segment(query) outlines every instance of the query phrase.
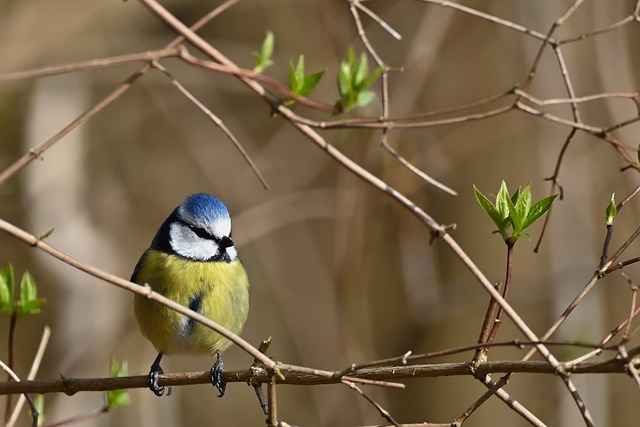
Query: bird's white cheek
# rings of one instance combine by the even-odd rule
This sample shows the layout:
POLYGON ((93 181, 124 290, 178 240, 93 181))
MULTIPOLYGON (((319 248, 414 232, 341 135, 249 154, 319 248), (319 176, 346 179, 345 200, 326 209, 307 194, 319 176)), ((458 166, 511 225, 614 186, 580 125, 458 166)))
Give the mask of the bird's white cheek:
POLYGON ((235 260, 237 257, 237 251, 235 247, 236 246, 234 246, 226 248, 226 251, 229 256, 231 260, 235 260))
POLYGON ((211 240, 198 238, 191 230, 179 224, 172 224, 169 231, 170 237, 170 243, 173 250, 178 254, 185 257, 196 260, 205 261, 210 259, 218 252, 218 245, 211 240))

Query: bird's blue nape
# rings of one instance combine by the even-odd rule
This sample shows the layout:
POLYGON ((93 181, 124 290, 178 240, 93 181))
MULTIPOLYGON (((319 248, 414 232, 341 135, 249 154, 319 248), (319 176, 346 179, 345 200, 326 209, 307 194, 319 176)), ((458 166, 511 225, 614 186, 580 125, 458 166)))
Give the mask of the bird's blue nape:
POLYGON ((225 204, 217 198, 208 194, 198 193, 190 196, 183 202, 182 207, 185 213, 195 217, 207 220, 224 219, 229 218, 229 213, 225 204))

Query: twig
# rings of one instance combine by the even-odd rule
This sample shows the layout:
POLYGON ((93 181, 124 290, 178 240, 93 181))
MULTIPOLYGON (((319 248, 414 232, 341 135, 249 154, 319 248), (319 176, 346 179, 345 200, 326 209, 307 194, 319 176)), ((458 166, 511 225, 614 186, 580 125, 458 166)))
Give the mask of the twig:
MULTIPOLYGON (((502 296, 506 301, 510 292, 513 264, 513 250, 514 246, 513 243, 506 242, 507 248, 507 252, 506 269, 504 286, 502 290, 502 296)), ((492 320, 493 324, 489 333, 485 338, 484 344, 493 342, 502 323, 502 309, 498 307, 496 315, 492 320)), ((473 362, 475 363, 486 360, 486 356, 489 350, 489 347, 485 347, 478 350, 473 358, 473 362)), ((493 312, 496 306, 497 305, 492 305, 490 300, 490 302, 485 320, 489 317, 489 312, 493 312)), ((481 333, 481 338, 484 334, 484 324, 481 333)), ((497 286, 495 290, 499 290, 497 286)))
POLYGON ((638 388, 640 388, 640 375, 637 368, 635 367, 633 361, 629 360, 629 356, 624 345, 620 345, 619 350, 620 354, 625 361, 629 373, 634 380, 638 388))
POLYGON ((630 338, 631 326, 634 315, 637 309, 637 301, 638 285, 633 282, 625 273, 621 271, 621 275, 626 279, 631 289, 632 296, 631 298, 630 311, 626 328, 622 338, 622 343, 624 344, 628 342, 630 338))
MULTIPOLYGON (((487 347, 510 347, 523 348, 526 346, 533 346, 539 342, 515 340, 501 342, 481 343, 465 346, 451 348, 443 350, 420 354, 412 354, 409 352, 399 356, 356 364, 352 364, 346 368, 336 373, 335 377, 341 377, 365 368, 380 366, 390 366, 405 365, 434 358, 439 358, 470 351, 477 350, 487 347)), ((554 346, 561 346, 592 349, 596 349, 600 351, 617 351, 617 346, 610 346, 608 347, 601 343, 591 343, 571 341, 544 341, 544 344, 549 347, 554 346)))
POLYGON ((399 425, 393 418, 387 410, 386 410, 379 404, 370 396, 352 382, 343 380, 342 383, 346 385, 351 389, 355 391, 367 400, 380 414, 383 418, 396 427, 400 427, 399 425))
POLYGON ((526 420, 532 425, 538 427, 546 427, 546 424, 540 420, 524 406, 514 399, 504 390, 501 388, 506 385, 507 381, 504 376, 497 382, 493 381, 489 375, 485 375, 481 378, 481 382, 489 389, 471 405, 455 420, 450 424, 453 426, 460 426, 483 404, 492 396, 495 395, 505 402, 508 406, 526 420))
POLYGON ((558 40, 557 44, 558 46, 571 43, 578 41, 584 40, 591 37, 607 32, 612 31, 637 20, 634 15, 629 15, 623 19, 607 26, 585 33, 583 33, 577 36, 568 38, 566 39, 558 40))
POLYGON ((368 8, 363 5, 359 0, 349 0, 352 5, 353 5, 369 16, 369 17, 375 21, 386 31, 393 37, 397 40, 401 40, 402 38, 401 34, 395 30, 387 23, 377 15, 368 8))
MULTIPOLYGON (((611 239, 614 229, 613 227, 615 223, 615 218, 614 216, 612 223, 606 226, 607 230, 604 242, 603 247, 600 263, 598 267, 599 270, 602 270, 607 260, 608 256, 608 250, 611 239)), ((616 217, 628 202, 640 192, 640 186, 638 186, 620 202, 616 206, 616 217)))
MULTIPOLYGON (((32 424, 33 427, 37 427, 39 415, 35 403, 31 397, 28 392, 24 392, 24 395, 31 408, 32 424)), ((4 384, 12 385, 13 384, 20 384, 21 382, 19 377, 0 359, 0 368, 4 370, 10 376, 12 380, 7 381, 3 383, 0 383, 0 387, 4 384)), ((17 394, 16 392, 11 394, 17 394)))
MULTIPOLYGON (((232 75, 253 80, 271 87, 275 89, 287 98, 294 100, 299 104, 326 113, 334 114, 339 111, 336 107, 318 102, 300 96, 278 81, 269 77, 249 69, 242 68, 235 65, 221 64, 196 57, 190 53, 185 49, 181 49, 179 55, 181 59, 190 64, 200 68, 232 75)), ((283 102, 280 97, 279 102, 283 102)))
POLYGON ((619 267, 613 265, 616 261, 622 254, 639 235, 640 237, 640 226, 632 234, 608 260, 604 264, 601 268, 598 269, 598 273, 602 276, 601 277, 612 272, 619 268, 619 267))
POLYGON ((110 67, 123 64, 157 61, 162 58, 173 57, 179 56, 179 50, 173 47, 163 49, 154 51, 103 58, 89 60, 44 67, 38 69, 0 74, 0 82, 44 77, 48 76, 64 74, 73 72, 110 67))
MULTIPOLYGON (((260 382, 249 381, 254 388, 257 397, 264 415, 269 415, 269 406, 265 398, 260 382)), ((259 351, 267 356, 268 356, 269 351, 271 343, 271 336, 267 340, 262 340, 258 348, 259 351)), ((254 362, 250 369, 259 369, 264 367, 260 361, 254 358, 254 362)))
POLYGON ((74 424, 94 418, 101 414, 108 412, 109 409, 107 405, 103 406, 95 409, 89 412, 82 414, 77 415, 55 423, 51 424, 47 424, 46 427, 60 427, 74 424))
MULTIPOLYGON (((7 353, 7 365, 10 371, 13 370, 13 365, 15 337, 15 332, 17 321, 17 313, 16 309, 13 309, 10 316, 9 331, 8 338, 7 353)), ((12 404, 11 395, 6 399, 5 406, 5 424, 9 421, 11 414, 11 410, 12 404)), ((11 380, 11 376, 10 372, 7 372, 7 381, 11 380)))
POLYGON ((542 100, 520 89, 515 89, 514 91, 516 95, 521 96, 539 106, 586 103, 597 100, 616 98, 629 99, 633 100, 635 93, 622 93, 618 92, 606 93, 602 93, 585 96, 574 98, 563 98, 542 100))
MULTIPOLYGON (((392 147, 383 139, 382 142, 382 147, 393 156, 394 156, 399 163, 408 169, 413 173, 422 179, 429 184, 453 196, 457 196, 459 194, 457 192, 449 187, 433 178, 412 164, 403 157, 392 147)), ((382 129, 384 133, 387 129, 382 129)))
POLYGON ((272 376, 270 380, 267 384, 268 412, 267 418, 266 422, 269 427, 278 427, 277 402, 275 376, 272 376))
MULTIPOLYGON (((501 18, 499 18, 493 15, 485 13, 452 1, 444 0, 417 0, 417 1, 441 6, 442 7, 454 9, 459 11, 485 20, 525 34, 540 40, 545 40, 546 36, 539 32, 530 29, 526 27, 501 18)), ((556 41, 552 40, 550 41, 554 42, 556 41)))
MULTIPOLYGON (((28 152, 0 173, 0 186, 12 176, 34 160, 41 157, 43 153, 72 131, 87 121, 126 92, 136 80, 144 75, 151 67, 149 62, 132 74, 119 86, 95 105, 77 118, 53 136, 28 152)), ((202 27, 211 20, 240 0, 227 0, 195 23, 192 27, 192 31, 196 31, 202 27)), ((183 43, 185 39, 181 36, 177 36, 174 40, 167 45, 164 49, 173 49, 183 43)))
MULTIPOLYGON (((480 359, 484 353, 484 349, 489 347, 482 347, 481 344, 487 344, 490 330, 492 323, 495 319, 497 308, 497 303, 494 299, 490 299, 480 331, 479 336, 477 342, 478 346, 472 359, 472 362, 476 363, 480 361, 485 361, 480 359)), ((502 288, 502 282, 496 283, 496 290, 501 292, 502 288)))
MULTIPOLYGON (((45 325, 42 335, 41 340, 30 370, 27 376, 27 380, 33 380, 39 368, 50 337, 50 328, 45 325)), ((13 427, 15 424, 24 404, 25 400, 26 400, 24 395, 20 395, 9 420, 4 427, 13 427)))
POLYGON ((153 67, 156 68, 164 74, 171 82, 175 86, 179 89, 181 93, 201 110, 214 124, 220 128, 231 141, 250 167, 254 173, 258 178, 265 189, 269 188, 268 184, 257 166, 232 132, 228 128, 221 119, 214 114, 179 82, 174 77, 166 68, 156 61, 152 62, 153 67))

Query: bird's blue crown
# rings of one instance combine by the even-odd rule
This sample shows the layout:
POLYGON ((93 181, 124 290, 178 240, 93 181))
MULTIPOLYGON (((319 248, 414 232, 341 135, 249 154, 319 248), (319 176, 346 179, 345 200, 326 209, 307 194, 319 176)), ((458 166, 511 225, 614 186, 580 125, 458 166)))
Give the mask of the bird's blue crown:
MULTIPOLYGON (((222 201, 215 197, 208 194, 198 193, 190 196, 179 206, 170 215, 164 222, 156 234, 152 242, 151 247, 168 253, 176 253, 171 240, 170 231, 172 224, 177 223, 184 224, 189 227, 193 227, 211 232, 216 223, 230 223, 230 216, 227 207, 222 201)), ((222 235, 214 237, 222 238, 222 235)))
POLYGON ((190 196, 183 202, 181 206, 184 210, 184 212, 194 217, 203 219, 207 221, 229 218, 229 213, 225 204, 219 199, 208 194, 198 193, 190 196))

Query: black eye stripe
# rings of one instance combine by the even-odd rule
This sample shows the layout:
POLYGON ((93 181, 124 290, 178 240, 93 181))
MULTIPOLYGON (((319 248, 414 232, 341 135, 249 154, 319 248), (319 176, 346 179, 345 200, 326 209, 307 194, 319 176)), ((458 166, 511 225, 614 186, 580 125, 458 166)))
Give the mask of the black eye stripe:
POLYGON ((208 233, 205 229, 188 224, 185 222, 181 222, 197 235, 199 238, 216 241, 218 239, 216 239, 208 233))
POLYGON ((217 240, 212 236, 205 230, 201 228, 193 227, 192 230, 197 236, 203 239, 213 240, 217 240))

